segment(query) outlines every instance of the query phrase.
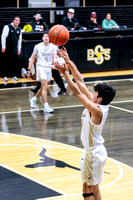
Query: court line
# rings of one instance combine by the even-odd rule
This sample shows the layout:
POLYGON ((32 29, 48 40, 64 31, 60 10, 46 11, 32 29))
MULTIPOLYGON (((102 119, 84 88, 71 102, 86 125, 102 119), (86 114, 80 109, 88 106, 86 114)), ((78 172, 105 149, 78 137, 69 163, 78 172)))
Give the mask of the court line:
POLYGON ((133 113, 133 111, 126 109, 114 106, 110 105, 109 106, 109 107, 117 109, 123 111, 130 113, 133 113))
MULTIPOLYGON (((48 147, 56 148, 61 149, 63 148, 64 149, 78 151, 78 150, 79 149, 74 148, 74 146, 70 147, 72 148, 68 147, 70 148, 66 147, 57 146, 47 145, 43 145, 39 144, 41 145, 31 144, 0 144, 0 146, 27 146, 25 147, 29 146, 34 147, 34 146, 43 148, 48 147)), ((79 151, 82 151, 83 153, 83 149, 80 149, 79 151)), ((60 143, 58 144, 62 144, 64 143, 60 143)))
MULTIPOLYGON (((97 82, 114 82, 129 81, 133 81, 133 79, 131 78, 129 79, 120 79, 106 80, 97 80, 85 82, 85 84, 89 84, 97 82)), ((23 89, 29 89, 33 87, 33 85, 31 86, 24 87, 26 86, 22 87, 21 85, 20 87, 6 88, 1 88, 0 91, 6 90, 10 90, 23 89)), ((55 86, 55 84, 51 85, 48 86, 55 86)), ((89 77, 92 78, 94 77, 89 77)), ((19 82, 22 83, 24 82, 19 82)), ((32 82, 35 83, 37 82, 32 82)), ((26 83, 25 81, 24 83, 26 83)), ((29 83, 28 81, 27 83, 29 83)))
POLYGON ((19 136, 23 137, 28 138, 26 137, 33 139, 44 141, 46 141, 52 143, 63 145, 70 147, 68 148, 73 148, 73 147, 79 150, 80 152, 82 150, 83 152, 83 148, 78 147, 70 145, 64 143, 56 142, 58 141, 53 141, 46 139, 39 138, 30 136, 22 135, 20 135, 13 133, 0 132, 0 134, 6 134, 10 136, 10 135, 14 135, 18 137, 21 137, 19 136))
POLYGON ((115 101, 111 102, 111 104, 124 103, 128 103, 133 102, 133 100, 126 100, 122 101, 115 101))
POLYGON ((120 163, 116 162, 118 161, 111 158, 108 157, 108 160, 113 161, 111 162, 116 163, 114 164, 118 167, 119 171, 119 175, 116 179, 109 183, 105 185, 104 185, 101 187, 99 188, 102 189, 108 187, 112 185, 118 181, 120 180, 123 175, 123 168, 118 164, 120 163))
MULTIPOLYGON (((79 151, 84 151, 84 149, 83 148, 70 145, 64 143, 56 142, 58 141, 53 141, 46 139, 39 138, 35 137, 37 138, 31 136, 21 135, 20 135, 13 133, 0 132, 0 134, 6 134, 10 136, 10 135, 14 135, 19 137, 23 137, 28 138, 26 137, 33 139, 38 139, 42 141, 46 141, 51 143, 60 144, 58 145, 63 145, 67 146, 71 149, 76 148, 73 150, 77 149, 79 151)), ((133 171, 133 167, 130 166, 126 164, 116 160, 112 158, 111 159, 116 161, 120 163, 121 164, 122 164, 130 169, 132 169, 133 171)))
POLYGON ((41 183, 43 182, 37 180, 37 179, 32 178, 32 177, 27 175, 12 168, 7 166, 8 165, 5 165, 1 163, 0 162, 0 166, 2 166, 2 167, 14 172, 26 178, 28 178, 28 179, 33 181, 37 183, 50 189, 59 193, 63 195, 65 195, 67 194, 59 190, 54 188, 55 187, 50 186, 45 183, 41 183))
MULTIPOLYGON (((71 148, 67 148, 63 146, 61 147, 48 145, 44 145, 28 144, 0 144, 0 146, 25 146, 44 147, 42 146, 46 147, 59 148, 72 150, 76 150, 76 151, 80 149, 80 151, 84 151, 83 150, 82 148, 75 149, 78 147, 74 148, 76 147, 70 145, 70 147, 73 147, 71 148)), ((115 164, 118 168, 119 169, 119 173, 118 177, 109 183, 99 188, 102 189, 108 187, 112 185, 118 181, 120 180, 123 175, 123 168, 119 165, 117 161, 113 159, 108 157, 108 160, 112 160, 110 161, 115 164)), ((67 194, 62 192, 63 196, 60 196, 47 198, 39 199, 41 200, 46 199, 50 199, 57 198, 62 197, 60 198, 65 197, 74 196, 82 194, 82 193, 67 194)), ((26 177, 31 180, 35 180, 33 181, 38 183, 38 180, 36 181, 37 180, 27 175, 24 175, 24 177, 26 177)), ((20 174, 20 175, 24 174, 16 170, 9 167, 9 168, 13 170, 10 171, 15 171, 13 172, 20 174)), ((59 143, 57 144, 61 144, 66 145, 62 143, 59 143)), ((49 186, 46 183, 47 187, 49 186)), ((51 143, 53 143, 52 140, 51 143)), ((55 188, 54 190, 56 191, 55 188)), ((12 135, 14 135, 13 133, 12 135)), ((20 135, 19 137, 21 137, 20 135)), ((29 137, 28 135, 27 137, 29 137)), ((36 138, 35 139, 36 141, 36 138)))
MULTIPOLYGON (((125 103, 129 103, 133 102, 133 100, 126 100, 124 101, 118 101, 110 102, 112 103, 108 106, 116 109, 118 109, 118 107, 120 111, 121 110, 128 112, 133 113, 133 111, 132 111, 125 109, 119 108, 120 107, 111 106, 111 104, 125 103)), ((59 109, 72 108, 83 107, 82 103, 81 105, 64 106, 54 107, 53 108, 54 110, 59 109)), ((43 111, 43 108, 36 108, 38 109, 34 109, 22 110, 21 109, 21 113, 25 112, 36 111, 43 111)), ((20 111, 16 110, 18 111, 10 111, 4 112, 0 112, 0 115, 5 114, 12 114, 20 112, 20 111)))
MULTIPOLYGON (((107 157, 109 158, 108 159, 112 161, 116 166, 117 164, 117 166, 119 170, 119 174, 117 178, 111 182, 105 185, 106 186, 99 187, 102 189, 106 187, 108 187, 112 185, 118 181, 123 175, 123 168, 118 164, 121 164, 133 170, 133 168, 127 165, 112 158, 107 157)), ((10 133, 5 133, 1 132, 2 134, 13 135, 20 137, 26 137, 38 140, 47 141, 49 142, 58 144, 67 146, 71 147, 70 150, 76 150, 75 149, 76 147, 76 149, 82 151, 80 150, 84 151, 83 150, 82 148, 71 146, 73 145, 69 145, 62 143, 57 142, 44 139, 38 138, 34 138, 30 136, 21 135, 21 136, 16 134, 10 133), (73 148, 74 147, 74 149, 73 148)), ((61 196, 47 198, 39 199, 41 200, 50 199, 54 199, 64 197, 74 196, 82 194, 83 193, 68 194, 64 193, 66 194, 64 194, 61 196)), ((36 183, 36 178, 35 181, 36 183)), ((42 146, 41 144, 40 146, 42 146)), ((61 191, 60 193, 62 193, 61 191)))

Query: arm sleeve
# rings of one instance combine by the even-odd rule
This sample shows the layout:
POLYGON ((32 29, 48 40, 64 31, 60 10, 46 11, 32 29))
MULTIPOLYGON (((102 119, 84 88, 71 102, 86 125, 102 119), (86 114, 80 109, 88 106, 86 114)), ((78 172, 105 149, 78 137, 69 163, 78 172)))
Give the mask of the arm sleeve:
POLYGON ((104 29, 108 29, 108 26, 106 26, 106 21, 104 19, 102 22, 102 28, 104 29))
POLYGON ((18 50, 21 50, 22 42, 22 30, 21 30, 18 42, 18 50))
POLYGON ((33 54, 36 54, 37 56, 38 50, 38 46, 36 44, 33 50, 33 54))
POLYGON ((52 48, 53 46, 51 53, 54 54, 56 53, 57 55, 57 52, 58 46, 57 46, 53 44, 51 45, 53 45, 52 48))
POLYGON ((49 29, 46 23, 44 22, 43 21, 44 31, 48 31, 49 29))
POLYGON ((115 27, 119 28, 119 26, 113 19, 112 22, 112 26, 117 26, 115 27))
POLYGON ((32 27, 32 31, 36 30, 35 29, 35 25, 34 21, 31 21, 27 24, 30 24, 32 27))
POLYGON ((69 30, 71 30, 71 28, 67 22, 67 20, 68 19, 64 18, 62 20, 62 25, 63 25, 69 30))
POLYGON ((1 39, 2 48, 6 48, 6 39, 9 33, 9 29, 8 25, 5 25, 2 32, 1 39))
POLYGON ((88 19, 85 23, 85 27, 88 29, 90 29, 90 21, 88 19))

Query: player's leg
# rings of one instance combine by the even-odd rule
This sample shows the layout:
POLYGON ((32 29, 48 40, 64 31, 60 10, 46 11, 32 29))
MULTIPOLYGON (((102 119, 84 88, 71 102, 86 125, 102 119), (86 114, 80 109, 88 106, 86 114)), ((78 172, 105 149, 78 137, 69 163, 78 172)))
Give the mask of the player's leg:
POLYGON ((93 188, 94 198, 94 200, 101 200, 101 195, 99 187, 99 185, 95 185, 93 188))
POLYGON ((45 80, 47 78, 45 77, 46 75, 43 68, 41 67, 37 67, 36 72, 36 80, 40 82, 39 86, 40 84, 40 88, 37 92, 35 96, 30 99, 30 107, 32 108, 36 108, 36 104, 37 98, 38 98, 42 95, 43 83, 42 85, 41 80, 45 80))
POLYGON ((93 186, 88 186, 87 183, 84 183, 83 186, 83 196, 84 200, 95 200, 93 190, 93 186))
POLYGON ((30 90, 34 93, 36 94, 41 87, 41 84, 42 83, 38 82, 37 81, 36 86, 35 88, 31 88, 30 90))
MULTIPOLYGON (((47 80, 43 80, 41 81, 42 95, 44 103, 47 103, 47 88, 48 84, 47 80)), ((38 90, 38 92, 39 92, 39 91, 38 90)))
MULTIPOLYGON (((30 107, 32 108, 36 108, 36 102, 38 98, 42 95, 42 85, 39 90, 37 92, 35 96, 30 99, 30 107)), ((40 84, 41 84, 41 83, 40 82, 40 84)))
POLYGON ((42 95, 44 103, 44 112, 46 112, 50 113, 54 111, 52 107, 50 107, 50 105, 48 103, 47 99, 47 95, 48 81, 46 80, 42 80, 41 83, 42 91, 42 95))
POLYGON ((57 84, 61 89, 59 93, 57 94, 61 95, 65 95, 66 93, 66 89, 63 82, 62 77, 60 75, 59 71, 53 69, 52 71, 52 75, 54 79, 57 84))

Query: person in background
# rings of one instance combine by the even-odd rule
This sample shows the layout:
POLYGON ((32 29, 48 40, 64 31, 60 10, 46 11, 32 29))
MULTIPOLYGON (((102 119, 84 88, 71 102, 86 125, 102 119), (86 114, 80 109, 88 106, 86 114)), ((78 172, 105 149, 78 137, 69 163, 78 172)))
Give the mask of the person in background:
POLYGON ((10 77, 11 76, 13 81, 18 81, 17 74, 17 61, 18 55, 22 54, 21 53, 22 38, 22 34, 21 29, 19 26, 20 22, 20 18, 19 16, 15 16, 12 23, 9 24, 4 26, 1 37, 2 50, 1 51, 3 55, 2 64, 2 72, 3 80, 4 82, 8 82, 8 77, 10 77))
POLYGON ((105 18, 102 22, 102 28, 105 29, 115 29, 119 28, 119 26, 115 21, 111 19, 111 15, 109 12, 106 16, 106 20, 105 18))
POLYGON ((92 12, 90 16, 90 20, 87 20, 86 23, 85 27, 89 30, 92 29, 97 28, 101 27, 100 26, 97 21, 97 16, 96 12, 92 12))
POLYGON ((32 108, 36 108, 37 105, 36 104, 37 99, 41 96, 43 97, 44 107, 44 112, 49 113, 53 112, 54 111, 52 107, 48 104, 47 95, 48 84, 49 82, 52 78, 52 62, 57 60, 56 59, 57 50, 53 44, 49 42, 49 37, 48 32, 44 32, 42 39, 43 41, 36 45, 35 46, 33 51, 32 56, 29 63, 27 75, 29 78, 30 74, 30 70, 32 66, 35 61, 35 59, 37 60, 36 63, 36 80, 41 82, 41 87, 37 92, 35 96, 30 99, 30 107, 32 108))
MULTIPOLYGON (((66 95, 66 91, 67 91, 65 87, 64 83, 60 74, 58 70, 56 70, 52 69, 52 76, 54 79, 54 80, 60 89, 60 92, 59 90, 58 95, 66 95)), ((58 50, 58 46, 55 46, 55 47, 57 51, 57 60, 60 64, 61 65, 65 62, 63 58, 60 56, 60 52, 58 50)), ((37 84, 35 88, 31 88, 30 90, 34 93, 36 94, 40 88, 41 87, 41 83, 39 82, 37 82, 37 84)))
POLYGON ((63 25, 69 30, 86 30, 86 28, 80 25, 78 21, 74 16, 75 10, 73 8, 69 8, 71 9, 68 9, 67 16, 62 19, 62 25, 63 25))
POLYGON ((46 21, 45 23, 42 19, 42 17, 40 13, 36 13, 33 20, 29 23, 32 27, 32 31, 40 31, 40 32, 44 31, 48 31, 48 27, 46 23, 46 21))

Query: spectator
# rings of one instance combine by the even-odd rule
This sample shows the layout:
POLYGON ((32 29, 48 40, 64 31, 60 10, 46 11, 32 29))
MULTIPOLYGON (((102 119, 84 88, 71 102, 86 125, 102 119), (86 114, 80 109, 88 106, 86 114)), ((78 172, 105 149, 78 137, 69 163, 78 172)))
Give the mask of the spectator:
POLYGON ((1 52, 3 53, 3 62, 2 71, 3 81, 6 82, 8 81, 8 79, 7 77, 11 76, 13 81, 18 81, 17 74, 17 56, 21 54, 21 50, 22 36, 21 28, 19 27, 20 21, 20 17, 16 16, 15 16, 12 23, 5 25, 3 29, 1 38, 2 48, 1 52))
POLYGON ((29 23, 32 27, 32 31, 48 31, 48 27, 46 23, 46 22, 43 21, 40 13, 36 13, 33 20, 29 23))
POLYGON ((119 28, 119 26, 115 21, 111 19, 111 15, 109 12, 106 16, 106 20, 105 18, 102 22, 102 28, 105 29, 112 29, 119 28))
POLYGON ((100 26, 97 21, 97 16, 96 12, 92 12, 90 16, 90 20, 87 20, 86 23, 86 28, 89 29, 99 28, 100 26))
POLYGON ((68 30, 80 30, 78 29, 82 30, 86 30, 86 28, 80 25, 78 21, 74 16, 75 10, 72 8, 70 8, 67 13, 67 16, 62 19, 62 26, 63 24, 66 28, 67 27, 68 30))

